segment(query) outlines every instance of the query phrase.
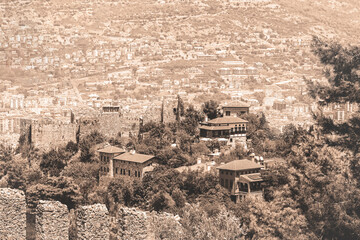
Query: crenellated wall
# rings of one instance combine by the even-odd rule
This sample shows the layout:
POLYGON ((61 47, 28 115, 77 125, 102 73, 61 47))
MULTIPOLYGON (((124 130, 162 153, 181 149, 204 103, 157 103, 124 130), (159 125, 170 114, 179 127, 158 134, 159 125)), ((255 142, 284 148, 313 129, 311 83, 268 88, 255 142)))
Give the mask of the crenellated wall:
MULTIPOLYGON (((162 239, 164 235, 167 239, 176 239, 178 234, 182 231, 181 225, 176 217, 170 214, 159 214, 155 212, 146 212, 134 208, 120 207, 116 216, 110 217, 108 210, 104 204, 97 204, 86 206, 80 206, 75 211, 75 226, 74 232, 69 239, 69 229, 74 227, 70 225, 70 216, 74 215, 69 213, 67 206, 57 201, 42 201, 42 199, 36 207, 35 216, 35 227, 28 225, 35 229, 36 240, 47 239, 57 240, 80 239, 98 239, 100 240, 113 239, 143 240, 162 239), (164 222, 171 223, 169 228, 162 227, 164 222)), ((0 188, 0 239, 13 240, 26 240, 26 206, 25 195, 21 190, 17 190, 5 188, 0 188)))

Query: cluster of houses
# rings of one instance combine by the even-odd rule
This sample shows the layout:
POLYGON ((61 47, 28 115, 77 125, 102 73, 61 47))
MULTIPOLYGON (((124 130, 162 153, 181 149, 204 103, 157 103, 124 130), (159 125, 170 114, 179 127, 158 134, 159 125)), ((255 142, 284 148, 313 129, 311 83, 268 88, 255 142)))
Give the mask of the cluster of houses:
MULTIPOLYGON (((218 164, 213 161, 203 164, 200 158, 196 165, 177 168, 177 170, 181 172, 189 170, 195 170, 200 172, 216 170, 219 180, 220 185, 229 191, 233 201, 238 202, 249 196, 259 198, 261 198, 263 193, 263 179, 261 173, 264 170, 275 161, 283 161, 280 159, 273 159, 264 161, 261 157, 257 157, 253 154, 251 154, 248 159, 235 160, 225 164, 224 163, 218 164)), ((100 161, 100 170, 99 175, 102 182, 114 178, 124 178, 137 179, 141 180, 145 174, 152 171, 156 165, 156 157, 152 155, 139 154, 132 150, 128 152, 124 149, 113 146, 107 146, 98 150, 100 161)))
MULTIPOLYGON (((176 169, 181 172, 189 170, 194 170, 202 172, 216 169, 219 179, 219 183, 230 192, 232 200, 238 202, 248 196, 257 197, 262 197, 263 188, 262 184, 263 180, 260 172, 275 160, 268 160, 264 161, 263 157, 258 157, 253 154, 249 154, 249 159, 235 160, 225 164, 224 163, 218 164, 213 160, 220 157, 219 151, 210 155, 211 162, 202 163, 200 158, 195 165, 180 167, 176 169)), ((140 154, 132 150, 128 152, 124 149, 113 146, 107 146, 98 150, 100 162, 100 179, 107 179, 116 177, 123 178, 142 179, 145 174, 153 170, 156 164, 156 157, 151 155, 140 154)), ((200 127, 200 134, 202 142, 211 139, 221 141, 226 141, 227 144, 243 143, 246 149, 246 132, 248 121, 242 119, 238 117, 249 112, 249 106, 242 102, 226 104, 221 108, 225 116, 201 123, 200 127), (235 141, 239 139, 243 141, 235 141)))

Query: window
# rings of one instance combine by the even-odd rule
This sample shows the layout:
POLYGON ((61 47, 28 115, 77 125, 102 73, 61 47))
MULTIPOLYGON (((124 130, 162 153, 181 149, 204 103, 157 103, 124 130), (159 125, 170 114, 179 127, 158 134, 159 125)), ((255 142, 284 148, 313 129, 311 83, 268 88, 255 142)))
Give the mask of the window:
POLYGON ((226 116, 230 116, 230 111, 226 111, 226 116))
POLYGON ((131 176, 131 173, 129 169, 128 171, 128 175, 131 176))
POLYGON ((116 174, 118 174, 118 168, 116 168, 116 174))
POLYGON ((137 171, 135 171, 135 177, 137 177, 137 171))
POLYGON ((224 186, 224 180, 222 178, 220 181, 220 185, 223 186, 224 186))
POLYGON ((100 170, 101 171, 104 169, 101 167, 100 170))

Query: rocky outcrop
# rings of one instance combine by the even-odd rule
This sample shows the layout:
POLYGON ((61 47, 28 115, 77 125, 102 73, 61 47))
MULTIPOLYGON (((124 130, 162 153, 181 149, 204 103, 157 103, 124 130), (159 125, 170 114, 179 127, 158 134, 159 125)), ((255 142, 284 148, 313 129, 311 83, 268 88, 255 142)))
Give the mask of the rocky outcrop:
POLYGON ((76 211, 76 219, 77 235, 77 239, 91 239, 95 240, 97 239, 102 240, 109 239, 110 236, 109 225, 110 224, 108 211, 105 205, 101 204, 94 204, 96 205, 85 206, 79 207, 76 211))
POLYGON ((45 240, 49 239, 56 240, 69 240, 69 212, 67 206, 57 201, 43 201, 41 200, 37 206, 36 211, 36 240, 45 240))
POLYGON ((11 189, 7 188, 1 188, 0 191, 0 238, 10 240, 22 240, 26 238, 26 205, 24 192, 20 190, 11 189))

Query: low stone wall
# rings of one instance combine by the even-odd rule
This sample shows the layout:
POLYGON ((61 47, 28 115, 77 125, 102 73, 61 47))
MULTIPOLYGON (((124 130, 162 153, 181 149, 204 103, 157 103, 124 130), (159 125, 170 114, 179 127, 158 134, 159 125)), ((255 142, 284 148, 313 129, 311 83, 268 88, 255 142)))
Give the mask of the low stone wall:
POLYGON ((101 204, 94 204, 96 205, 85 206, 79 207, 76 211, 76 219, 77 235, 77 239, 93 239, 93 240, 97 239, 102 240, 109 239, 110 236, 109 225, 110 224, 108 211, 105 205, 101 204))
POLYGON ((69 240, 69 212, 66 205, 62 204, 57 201, 43 201, 41 200, 37 206, 36 213, 36 240, 45 240, 49 239, 56 240, 69 240))
POLYGON ((0 238, 10 240, 22 240, 26 238, 26 206, 24 191, 6 188, 0 188, 0 238))

